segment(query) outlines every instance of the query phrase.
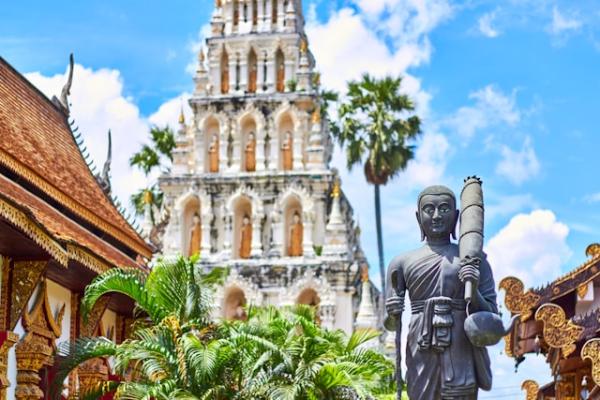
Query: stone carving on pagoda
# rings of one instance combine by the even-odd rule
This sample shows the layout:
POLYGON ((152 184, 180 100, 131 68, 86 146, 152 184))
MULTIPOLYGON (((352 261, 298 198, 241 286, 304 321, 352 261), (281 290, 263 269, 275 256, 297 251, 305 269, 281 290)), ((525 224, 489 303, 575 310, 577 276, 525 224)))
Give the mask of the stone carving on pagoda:
POLYGON ((16 345, 17 373, 17 385, 14 396, 18 400, 37 400, 43 398, 44 394, 40 387, 40 370, 45 367, 51 367, 54 362, 53 355, 56 347, 55 340, 61 336, 61 325, 65 310, 65 304, 60 308, 55 317, 49 304, 46 282, 42 281, 36 301, 31 311, 23 310, 22 322, 25 333, 24 338, 16 345))
POLYGON ((225 228, 225 236, 224 251, 229 253, 235 258, 240 258, 240 252, 242 245, 243 233, 245 233, 246 246, 249 240, 250 254, 247 256, 260 256, 262 252, 261 236, 261 227, 264 216, 263 202, 257 192, 245 186, 240 186, 229 198, 226 203, 225 228))
POLYGON ((576 350, 575 344, 583 331, 583 327, 579 326, 567 319, 564 311, 560 306, 550 303, 542 305, 536 312, 535 317, 536 321, 542 321, 544 325, 543 330, 543 340, 552 348, 561 349, 563 358, 566 358, 576 350))
MULTIPOLYGON (((272 215, 272 220, 274 247, 272 250, 272 254, 288 256, 296 256, 303 255, 309 257, 314 256, 313 238, 312 236, 315 217, 315 204, 310 194, 305 188, 292 184, 285 189, 279 196, 275 204, 272 215), (290 254, 292 242, 292 229, 295 222, 293 217, 298 214, 301 228, 302 243, 300 251, 295 251, 296 255, 290 254)), ((297 233, 300 228, 296 228, 297 233)))

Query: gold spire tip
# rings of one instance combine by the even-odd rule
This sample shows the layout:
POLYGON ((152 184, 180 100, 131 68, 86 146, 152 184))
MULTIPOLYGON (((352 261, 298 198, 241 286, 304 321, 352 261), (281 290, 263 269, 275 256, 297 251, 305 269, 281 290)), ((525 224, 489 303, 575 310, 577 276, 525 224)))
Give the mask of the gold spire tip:
POLYGON ((341 187, 341 183, 339 178, 336 178, 334 182, 332 193, 332 195, 330 195, 334 198, 338 198, 340 197, 341 187))
POLYGON ((150 190, 146 190, 144 193, 144 198, 143 196, 144 204, 151 204, 153 200, 153 195, 151 191, 150 190))

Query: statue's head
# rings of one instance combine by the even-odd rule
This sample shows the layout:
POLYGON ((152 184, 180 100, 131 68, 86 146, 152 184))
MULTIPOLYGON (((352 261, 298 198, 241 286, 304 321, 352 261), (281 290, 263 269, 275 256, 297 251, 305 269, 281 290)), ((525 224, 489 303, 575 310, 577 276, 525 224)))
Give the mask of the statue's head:
POLYGON ((254 132, 252 131, 251 131, 248 136, 248 138, 250 142, 254 140, 255 136, 254 132))
POLYGON ((249 214, 245 214, 243 218, 243 223, 244 225, 248 225, 250 221, 250 219, 248 215, 249 214))
POLYGON ((215 144, 216 143, 218 139, 218 136, 215 132, 212 136, 212 140, 215 144))
POLYGON ((456 197, 450 188, 440 185, 426 187, 419 195, 416 215, 421 231, 421 239, 449 239, 451 235, 455 239, 455 230, 458 219, 459 212, 456 203, 456 197))
POLYGON ((296 224, 300 222, 300 214, 297 212, 295 212, 293 216, 293 220, 296 224))
POLYGON ((200 223, 200 217, 198 213, 194 213, 193 218, 193 223, 196 224, 200 223))

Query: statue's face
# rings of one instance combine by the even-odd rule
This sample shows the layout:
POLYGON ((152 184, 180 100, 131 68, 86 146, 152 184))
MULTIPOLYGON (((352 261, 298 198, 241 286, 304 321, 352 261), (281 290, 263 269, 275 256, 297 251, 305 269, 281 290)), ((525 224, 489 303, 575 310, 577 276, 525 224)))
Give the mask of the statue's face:
POLYGON ((249 222, 249 218, 248 216, 244 216, 243 220, 243 224, 246 225, 248 225, 250 221, 249 222))
POLYGON ((252 132, 250 132, 248 137, 250 142, 254 140, 254 133, 252 132))
POLYGON ((198 224, 200 222, 200 218, 199 215, 195 214, 193 217, 193 220, 194 224, 198 224))
POLYGON ((300 222, 300 218, 299 214, 294 214, 293 219, 294 223, 298 223, 300 222))
POLYGON ((456 204, 452 197, 446 194, 441 194, 437 195, 424 195, 420 202, 418 213, 419 219, 424 235, 428 238, 436 239, 449 238, 456 224, 457 214, 456 204))

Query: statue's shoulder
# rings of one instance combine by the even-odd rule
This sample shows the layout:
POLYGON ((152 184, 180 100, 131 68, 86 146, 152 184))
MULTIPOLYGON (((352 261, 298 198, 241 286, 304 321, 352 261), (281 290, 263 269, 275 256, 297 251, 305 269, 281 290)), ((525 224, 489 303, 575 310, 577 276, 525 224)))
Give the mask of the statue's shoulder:
POLYGON ((424 245, 423 247, 417 248, 400 254, 394 257, 390 263, 390 268, 400 268, 404 267, 408 263, 409 263, 413 260, 417 259, 425 254, 426 251, 424 245))

